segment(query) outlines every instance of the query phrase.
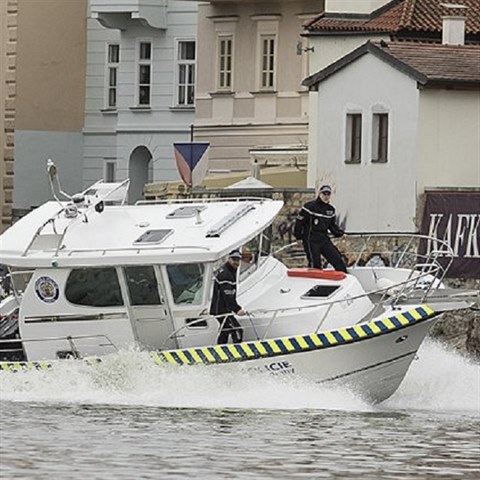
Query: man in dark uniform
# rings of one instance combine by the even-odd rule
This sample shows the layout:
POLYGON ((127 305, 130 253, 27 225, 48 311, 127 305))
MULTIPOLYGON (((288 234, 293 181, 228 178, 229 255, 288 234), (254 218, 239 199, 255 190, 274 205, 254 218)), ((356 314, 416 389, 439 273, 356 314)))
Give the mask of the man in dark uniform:
POLYGON ((214 280, 214 286, 210 314, 215 315, 221 326, 221 331, 218 337, 217 344, 223 344, 228 343, 228 337, 231 335, 233 342, 238 343, 243 340, 243 330, 233 314, 243 316, 246 312, 238 304, 236 300, 237 284, 237 279, 236 274, 243 254, 238 250, 233 250, 229 255, 228 260, 217 273, 214 280))
POLYGON ((335 209, 330 203, 330 199, 332 191, 330 185, 324 185, 320 188, 318 196, 315 200, 308 202, 303 206, 296 219, 294 230, 295 239, 302 241, 308 261, 309 267, 321 268, 321 254, 332 265, 335 270, 346 272, 348 271, 339 251, 332 242, 327 232, 331 232, 336 237, 340 237, 344 235, 344 231, 337 225, 336 220, 335 209))

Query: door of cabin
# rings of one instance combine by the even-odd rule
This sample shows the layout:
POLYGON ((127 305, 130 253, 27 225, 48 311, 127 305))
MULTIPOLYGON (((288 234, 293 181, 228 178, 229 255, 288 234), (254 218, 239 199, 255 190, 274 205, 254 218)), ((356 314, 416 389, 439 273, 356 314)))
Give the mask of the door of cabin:
POLYGON ((166 349, 177 348, 177 341, 169 338, 174 329, 172 320, 165 299, 164 287, 156 269, 151 265, 144 265, 140 266, 127 266, 123 267, 123 273, 127 288, 132 325, 138 341, 142 346, 153 349, 166 349))

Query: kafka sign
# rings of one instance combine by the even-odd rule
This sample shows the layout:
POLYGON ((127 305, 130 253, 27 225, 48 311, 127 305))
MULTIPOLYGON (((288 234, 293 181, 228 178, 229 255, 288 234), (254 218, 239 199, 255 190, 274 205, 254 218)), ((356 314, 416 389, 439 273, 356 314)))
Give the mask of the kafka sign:
MULTIPOLYGON (((453 262, 447 273, 447 277, 454 278, 480 278, 480 192, 462 192, 426 192, 426 200, 421 233, 445 242, 453 251, 453 262)), ((439 241, 429 240, 420 244, 420 254, 428 255, 436 251, 440 252, 438 259, 443 266, 447 266, 448 262, 447 247, 439 241)))

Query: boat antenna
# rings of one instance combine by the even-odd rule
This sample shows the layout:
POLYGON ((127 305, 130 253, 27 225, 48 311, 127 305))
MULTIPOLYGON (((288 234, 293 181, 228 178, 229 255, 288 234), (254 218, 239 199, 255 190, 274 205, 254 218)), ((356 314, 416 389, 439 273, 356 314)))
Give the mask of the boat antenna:
POLYGON ((50 186, 52 194, 56 201, 60 203, 60 200, 57 195, 55 191, 55 182, 59 193, 60 193, 65 197, 70 200, 72 200, 72 197, 63 191, 61 187, 57 172, 57 168, 52 159, 47 159, 47 171, 49 179, 50 186))

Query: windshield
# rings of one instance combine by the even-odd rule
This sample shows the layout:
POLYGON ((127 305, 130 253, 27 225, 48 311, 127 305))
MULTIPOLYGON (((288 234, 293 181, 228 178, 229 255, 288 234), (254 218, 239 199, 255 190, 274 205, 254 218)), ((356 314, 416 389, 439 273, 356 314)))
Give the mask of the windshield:
POLYGON ((167 265, 167 271, 174 303, 179 305, 188 304, 201 304, 204 280, 204 273, 205 269, 203 264, 197 263, 191 263, 189 264, 179 264, 167 265))

